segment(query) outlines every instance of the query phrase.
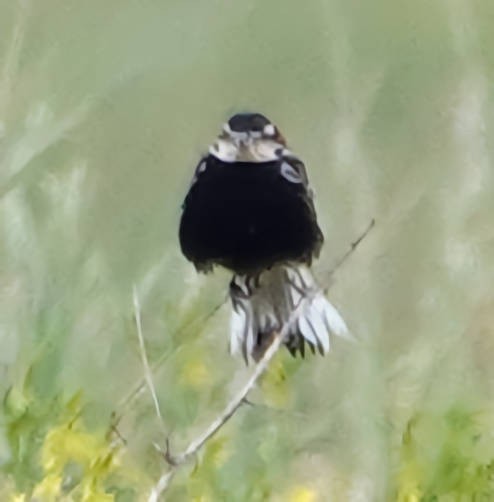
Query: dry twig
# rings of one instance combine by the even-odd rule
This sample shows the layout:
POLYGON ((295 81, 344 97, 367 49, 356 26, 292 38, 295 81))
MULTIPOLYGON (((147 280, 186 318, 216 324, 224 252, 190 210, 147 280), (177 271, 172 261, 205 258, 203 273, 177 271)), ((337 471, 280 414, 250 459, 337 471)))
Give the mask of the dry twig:
POLYGON ((374 217, 361 235, 353 242, 351 244, 348 250, 339 258, 326 275, 326 280, 322 281, 324 285, 324 292, 326 292, 329 288, 332 276, 348 259, 358 246, 362 242, 372 229, 376 223, 374 217))
MULTIPOLYGON (((118 412, 114 411, 112 418, 112 427, 116 427, 122 418, 135 402, 143 393, 147 385, 146 375, 134 385, 125 397, 121 399, 117 407, 118 412)), ((217 311, 225 304, 226 300, 218 305, 204 316, 194 319, 178 330, 178 332, 168 335, 172 337, 177 335, 192 328, 196 325, 203 325, 216 314, 217 311)), ((152 365, 149 365, 151 374, 155 374, 168 358, 170 355, 170 350, 162 354, 152 365)))
MULTIPOLYGON (((287 322, 283 327, 273 338, 271 343, 260 360, 256 365, 250 377, 240 390, 232 397, 223 410, 199 436, 192 440, 183 452, 175 455, 170 452, 169 440, 166 441, 166 448, 164 452, 158 445, 157 448, 163 455, 169 467, 167 471, 162 474, 157 482, 152 488, 148 498, 148 502, 157 502, 168 488, 178 468, 184 464, 191 458, 196 455, 212 436, 228 422, 243 403, 247 402, 247 397, 260 377, 267 369, 271 360, 275 355, 306 304, 317 291, 313 291, 302 298, 292 312, 287 322)), ((157 415, 163 424, 152 376, 152 371, 149 365, 145 349, 140 316, 140 308, 136 289, 134 285, 134 305, 137 329, 143 363, 145 371, 145 380, 152 396, 157 415)), ((374 226, 375 220, 373 219, 357 240, 353 242, 345 254, 337 261, 328 274, 328 280, 346 261, 374 226)), ((138 387, 136 392, 130 397, 134 398, 143 390, 142 382, 138 387)))
POLYGON ((152 398, 156 414, 161 424, 164 430, 164 423, 160 408, 155 386, 154 383, 152 373, 147 356, 142 329, 141 314, 141 310, 136 286, 134 284, 133 289, 133 296, 134 314, 137 333, 139 341, 139 347, 145 375, 145 379, 152 398))
POLYGON ((287 323, 283 326, 282 330, 275 335, 270 345, 260 360, 256 365, 250 377, 241 389, 236 393, 216 419, 196 438, 192 441, 182 453, 174 455, 170 452, 168 442, 164 454, 165 459, 169 465, 169 470, 164 473, 152 489, 147 502, 156 502, 168 487, 171 480, 175 473, 176 469, 186 462, 198 452, 201 448, 219 429, 225 425, 243 403, 261 375, 266 371, 270 362, 276 353, 295 322, 296 322, 302 310, 315 292, 311 295, 309 294, 301 299, 296 307, 291 313, 287 323))
MULTIPOLYGON (((139 381, 135 385, 126 396, 122 399, 117 407, 119 411, 114 413, 112 422, 112 426, 116 427, 124 414, 144 391, 146 387, 146 376, 139 381)), ((375 225, 375 219, 372 219, 367 227, 357 240, 351 243, 350 247, 335 263, 326 275, 326 279, 321 281, 324 286, 323 288, 326 293, 329 288, 329 283, 334 273, 341 267, 369 233, 375 225)), ((227 298, 218 305, 204 316, 197 318, 193 320, 179 330, 180 332, 191 329, 195 325, 202 325, 212 318, 216 313, 226 302, 227 298)), ((168 358, 170 352, 166 352, 159 357, 155 363, 150 367, 152 374, 156 372, 168 358)))

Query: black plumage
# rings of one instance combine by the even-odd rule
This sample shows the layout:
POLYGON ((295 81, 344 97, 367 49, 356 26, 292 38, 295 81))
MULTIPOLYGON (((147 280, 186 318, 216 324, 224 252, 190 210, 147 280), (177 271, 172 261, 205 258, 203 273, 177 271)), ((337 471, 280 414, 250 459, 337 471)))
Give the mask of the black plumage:
POLYGON ((232 306, 230 329, 230 349, 232 353, 242 353, 246 361, 259 359, 271 342, 273 335, 288 324, 289 329, 284 343, 292 354, 299 352, 304 356, 306 344, 311 350, 326 354, 330 348, 330 333, 344 337, 348 332, 345 322, 325 297, 310 270, 311 260, 318 256, 323 240, 323 235, 318 225, 311 191, 303 162, 287 148, 285 139, 275 125, 259 113, 236 114, 224 124, 221 132, 197 166, 191 185, 184 201, 179 230, 180 243, 183 254, 202 272, 207 272, 217 264, 234 272, 229 289, 232 306), (306 303, 295 322, 291 316, 303 298, 306 303))
POLYGON ((307 186, 304 166, 297 158, 285 158, 264 162, 225 162, 210 154, 199 163, 194 180, 184 201, 179 233, 181 248, 184 255, 195 264, 198 270, 206 271, 216 264, 221 265, 239 274, 254 274, 279 263, 290 262, 301 262, 310 264, 312 257, 318 255, 323 239, 322 233, 318 226, 312 200, 307 186), (291 181, 281 174, 289 165, 298 181, 291 181))

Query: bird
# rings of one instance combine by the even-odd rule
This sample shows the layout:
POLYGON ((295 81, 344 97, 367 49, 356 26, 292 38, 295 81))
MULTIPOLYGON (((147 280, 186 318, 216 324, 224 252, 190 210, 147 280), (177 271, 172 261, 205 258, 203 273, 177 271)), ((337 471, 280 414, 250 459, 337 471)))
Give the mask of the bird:
POLYGON ((198 272, 209 273, 218 265, 234 273, 228 289, 232 305, 230 327, 230 353, 241 353, 248 364, 250 360, 259 361, 274 337, 286 324, 302 299, 306 298, 305 306, 290 327, 283 342, 293 356, 299 354, 304 358, 306 345, 314 353, 326 354, 330 348, 330 335, 348 336, 348 328, 338 310, 331 304, 318 284, 311 269, 312 262, 319 256, 324 240, 323 234, 318 224, 313 195, 303 161, 288 148, 287 143, 277 126, 261 113, 239 113, 232 116, 223 126, 221 132, 198 163, 183 203, 179 227, 179 238, 181 250, 186 259, 192 262, 198 272))

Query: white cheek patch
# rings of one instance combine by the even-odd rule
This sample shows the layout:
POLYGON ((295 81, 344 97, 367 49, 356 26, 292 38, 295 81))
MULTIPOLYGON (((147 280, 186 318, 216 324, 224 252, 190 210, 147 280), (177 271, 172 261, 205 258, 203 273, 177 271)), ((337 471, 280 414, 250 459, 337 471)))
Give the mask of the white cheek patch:
POLYGON ((217 158, 222 161, 227 162, 236 162, 238 155, 238 147, 230 141, 222 139, 218 139, 209 149, 209 153, 217 158))
POLYGON ((263 139, 255 142, 252 149, 255 158, 260 161, 271 161, 278 160, 280 157, 279 153, 280 149, 280 144, 271 140, 267 140, 263 139))
POLYGON ((284 178, 293 183, 302 183, 303 181, 300 175, 296 169, 291 165, 288 162, 284 161, 281 166, 280 171, 281 174, 284 178))

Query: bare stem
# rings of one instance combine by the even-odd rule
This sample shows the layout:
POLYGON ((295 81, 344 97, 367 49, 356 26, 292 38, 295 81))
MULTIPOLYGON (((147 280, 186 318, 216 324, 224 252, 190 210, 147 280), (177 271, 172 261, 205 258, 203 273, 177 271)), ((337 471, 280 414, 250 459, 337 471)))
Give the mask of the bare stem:
POLYGON ((274 336, 272 341, 260 360, 256 365, 252 374, 244 385, 232 398, 227 404, 223 410, 199 436, 190 442, 186 449, 182 453, 175 455, 171 454, 167 442, 167 446, 164 457, 169 465, 169 469, 162 475, 151 491, 148 502, 156 502, 168 487, 171 479, 178 468, 196 454, 212 436, 228 422, 239 408, 245 401, 248 394, 253 388, 261 375, 265 372, 276 353, 295 322, 296 322, 301 312, 315 292, 308 294, 300 300, 295 309, 292 311, 288 320, 280 331, 274 336))
POLYGON ((148 498, 148 502, 158 502, 160 497, 167 489, 175 473, 175 470, 170 470, 164 473, 163 473, 156 484, 152 489, 150 494, 148 498))
POLYGON ((372 219, 364 231, 355 241, 351 243, 349 249, 337 260, 333 266, 328 272, 326 278, 324 282, 324 290, 326 293, 329 288, 331 279, 334 274, 348 259, 359 245, 366 237, 375 225, 375 220, 373 217, 372 219))
MULTIPOLYGON (((170 452, 168 440, 164 456, 170 468, 162 475, 151 491, 148 502, 157 502, 162 494, 166 491, 177 469, 195 455, 206 444, 208 440, 230 420, 243 403, 247 401, 247 397, 260 377, 267 369, 270 363, 306 304, 317 291, 313 291, 303 297, 291 313, 289 318, 283 327, 274 337, 271 343, 254 369, 250 377, 241 389, 235 394, 222 411, 201 434, 191 441, 182 453, 174 455, 170 452)), ((335 264, 329 272, 329 278, 344 264, 357 247, 368 234, 375 224, 375 220, 373 218, 368 226, 358 239, 353 242, 348 250, 335 264)))
MULTIPOLYGON (((145 376, 141 380, 137 382, 127 395, 122 399, 117 407, 119 412, 114 414, 112 424, 113 428, 117 425, 122 417, 135 401, 143 392, 147 384, 147 377, 145 376)), ((375 219, 372 219, 368 226, 360 236, 351 244, 349 248, 335 263, 331 269, 327 272, 326 279, 322 281, 324 291, 327 292, 331 278, 334 274, 348 259, 355 250, 369 233, 375 224, 375 219)), ((184 327, 179 331, 191 329, 196 324, 204 324, 225 304, 226 299, 204 316, 193 320, 184 327)), ((165 352, 150 368, 151 374, 157 371, 167 359, 169 352, 165 352)))
POLYGON ((149 363, 146 351, 142 329, 141 312, 140 304, 136 286, 134 284, 133 289, 133 298, 134 312, 136 327, 139 343, 140 352, 145 375, 145 379, 152 398, 156 414, 161 424, 164 430, 164 423, 160 408, 155 386, 154 383, 151 369, 149 363))
MULTIPOLYGON (((219 431, 233 416, 243 403, 248 402, 247 397, 269 365, 293 325, 297 320, 303 308, 317 291, 307 293, 301 299, 283 327, 273 338, 271 343, 255 367, 251 375, 243 386, 231 399, 222 411, 201 434, 191 441, 184 451, 174 455, 170 452, 168 438, 166 442, 166 450, 159 449, 162 453, 169 467, 161 476, 152 488, 148 498, 148 502, 157 502, 167 489, 177 470, 199 451, 215 433, 219 431)), ((145 374, 143 381, 139 382, 133 390, 123 401, 123 407, 127 407, 134 399, 142 393, 146 384, 151 394, 156 414, 164 430, 164 422, 161 413, 152 374, 153 372, 147 357, 142 329, 141 310, 136 285, 133 289, 133 300, 136 326, 141 356, 145 374)), ((325 283, 325 291, 330 287, 328 283, 332 276, 347 260, 376 224, 373 218, 370 223, 358 239, 351 243, 350 248, 337 261, 328 273, 328 279, 325 283)), ((224 301, 206 316, 206 321, 223 305, 224 301)), ((166 357, 162 357, 155 366, 159 366, 166 357)))
MULTIPOLYGON (((147 384, 146 376, 137 381, 126 396, 122 398, 117 406, 117 411, 114 412, 112 423, 113 427, 117 426, 121 419, 139 396, 141 396, 145 389, 147 384)), ((196 325, 204 325, 225 303, 224 301, 205 315, 191 321, 179 329, 175 334, 171 334, 172 337, 177 335, 181 332, 191 329, 196 325)), ((150 366, 151 374, 155 374, 157 371, 170 356, 170 351, 165 352, 150 366)))

